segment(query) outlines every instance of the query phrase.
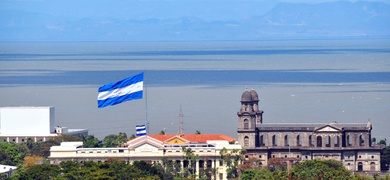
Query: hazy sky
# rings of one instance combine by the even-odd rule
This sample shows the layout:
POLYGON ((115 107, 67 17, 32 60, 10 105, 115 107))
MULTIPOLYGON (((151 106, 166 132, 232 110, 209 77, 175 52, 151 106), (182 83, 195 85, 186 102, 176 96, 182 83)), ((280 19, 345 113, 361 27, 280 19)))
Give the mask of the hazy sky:
MULTIPOLYGON (((0 2, 0 10, 17 10, 31 12, 47 13, 51 15, 71 17, 89 17, 93 16, 102 17, 133 18, 165 18, 186 16, 210 18, 218 18, 223 19, 228 18, 244 18, 248 15, 261 15, 271 8, 279 2, 300 3, 306 3, 313 4, 325 2, 333 2, 334 0, 275 0, 142 0, 122 1, 102 0, 98 1, 92 0, 86 0, 82 1, 78 0, 4 0, 0 2)), ((390 0, 365 0, 369 2, 385 2, 390 3, 390 0)))

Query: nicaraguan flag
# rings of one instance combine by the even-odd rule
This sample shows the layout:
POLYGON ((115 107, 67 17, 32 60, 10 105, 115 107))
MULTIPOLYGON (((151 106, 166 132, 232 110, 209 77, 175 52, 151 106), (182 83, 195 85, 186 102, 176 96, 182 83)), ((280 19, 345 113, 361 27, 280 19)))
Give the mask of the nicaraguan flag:
POLYGON ((144 125, 137 125, 136 128, 136 136, 145 136, 146 134, 146 126, 144 125))
POLYGON ((144 75, 145 74, 141 73, 136 75, 122 80, 118 82, 111 83, 101 86, 98 90, 98 108, 103 108, 103 107, 115 105, 129 100, 140 99, 142 99, 143 91, 143 79, 144 75))

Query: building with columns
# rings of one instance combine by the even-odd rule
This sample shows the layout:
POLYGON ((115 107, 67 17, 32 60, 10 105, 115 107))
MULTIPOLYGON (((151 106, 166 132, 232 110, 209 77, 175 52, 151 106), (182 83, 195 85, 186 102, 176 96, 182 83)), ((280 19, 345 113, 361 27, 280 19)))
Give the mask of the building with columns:
POLYGON ((195 165, 195 173, 198 177, 202 169, 211 168, 215 169, 215 179, 222 180, 226 180, 227 172, 227 165, 221 158, 221 151, 225 150, 229 153, 233 153, 234 150, 241 150, 241 145, 228 143, 236 140, 233 138, 225 135, 217 134, 207 134, 197 135, 191 134, 185 135, 151 135, 138 137, 127 142, 124 147, 114 148, 82 148, 83 142, 64 142, 59 146, 51 146, 49 159, 51 164, 58 164, 64 161, 69 161, 69 160, 81 162, 88 161, 105 162, 112 158, 129 162, 142 161, 153 163, 157 162, 162 163, 162 159, 165 158, 170 161, 178 163, 184 173, 184 168, 189 167, 190 162, 185 157, 185 150, 189 148, 198 156, 195 165))
POLYGON ((367 123, 339 123, 335 122, 327 123, 308 123, 300 124, 296 123, 292 124, 280 123, 263 123, 263 111, 258 108, 259 98, 257 93, 254 89, 250 91, 246 90, 241 97, 241 107, 238 113, 238 142, 246 151, 246 158, 258 158, 263 165, 267 165, 269 159, 273 158, 292 159, 295 161, 303 161, 315 159, 331 159, 341 161, 348 170, 355 172, 380 172, 380 153, 383 147, 371 143, 371 135, 372 125, 369 120, 367 123))

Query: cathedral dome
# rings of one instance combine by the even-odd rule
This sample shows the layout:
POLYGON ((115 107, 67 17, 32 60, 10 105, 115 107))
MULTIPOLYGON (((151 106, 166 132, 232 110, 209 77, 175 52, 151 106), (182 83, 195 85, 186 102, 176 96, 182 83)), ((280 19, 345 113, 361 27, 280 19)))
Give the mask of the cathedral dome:
POLYGON ((259 100, 257 92, 253 89, 252 89, 250 93, 253 101, 258 101, 259 100))
POLYGON ((258 95, 256 91, 254 90, 249 91, 247 90, 242 94, 241 101, 244 102, 259 101, 258 95))
POLYGON ((246 90, 246 91, 242 94, 241 101, 245 102, 252 101, 252 96, 250 92, 246 90))

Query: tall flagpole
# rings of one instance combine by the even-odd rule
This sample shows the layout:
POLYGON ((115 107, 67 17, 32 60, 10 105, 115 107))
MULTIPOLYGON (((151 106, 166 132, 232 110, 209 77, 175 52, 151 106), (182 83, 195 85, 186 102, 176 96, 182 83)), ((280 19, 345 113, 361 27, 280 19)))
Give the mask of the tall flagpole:
POLYGON ((148 114, 147 109, 148 111, 147 100, 147 87, 145 81, 146 83, 146 68, 144 71, 144 81, 145 97, 145 122, 147 134, 149 134, 149 127, 148 114))

